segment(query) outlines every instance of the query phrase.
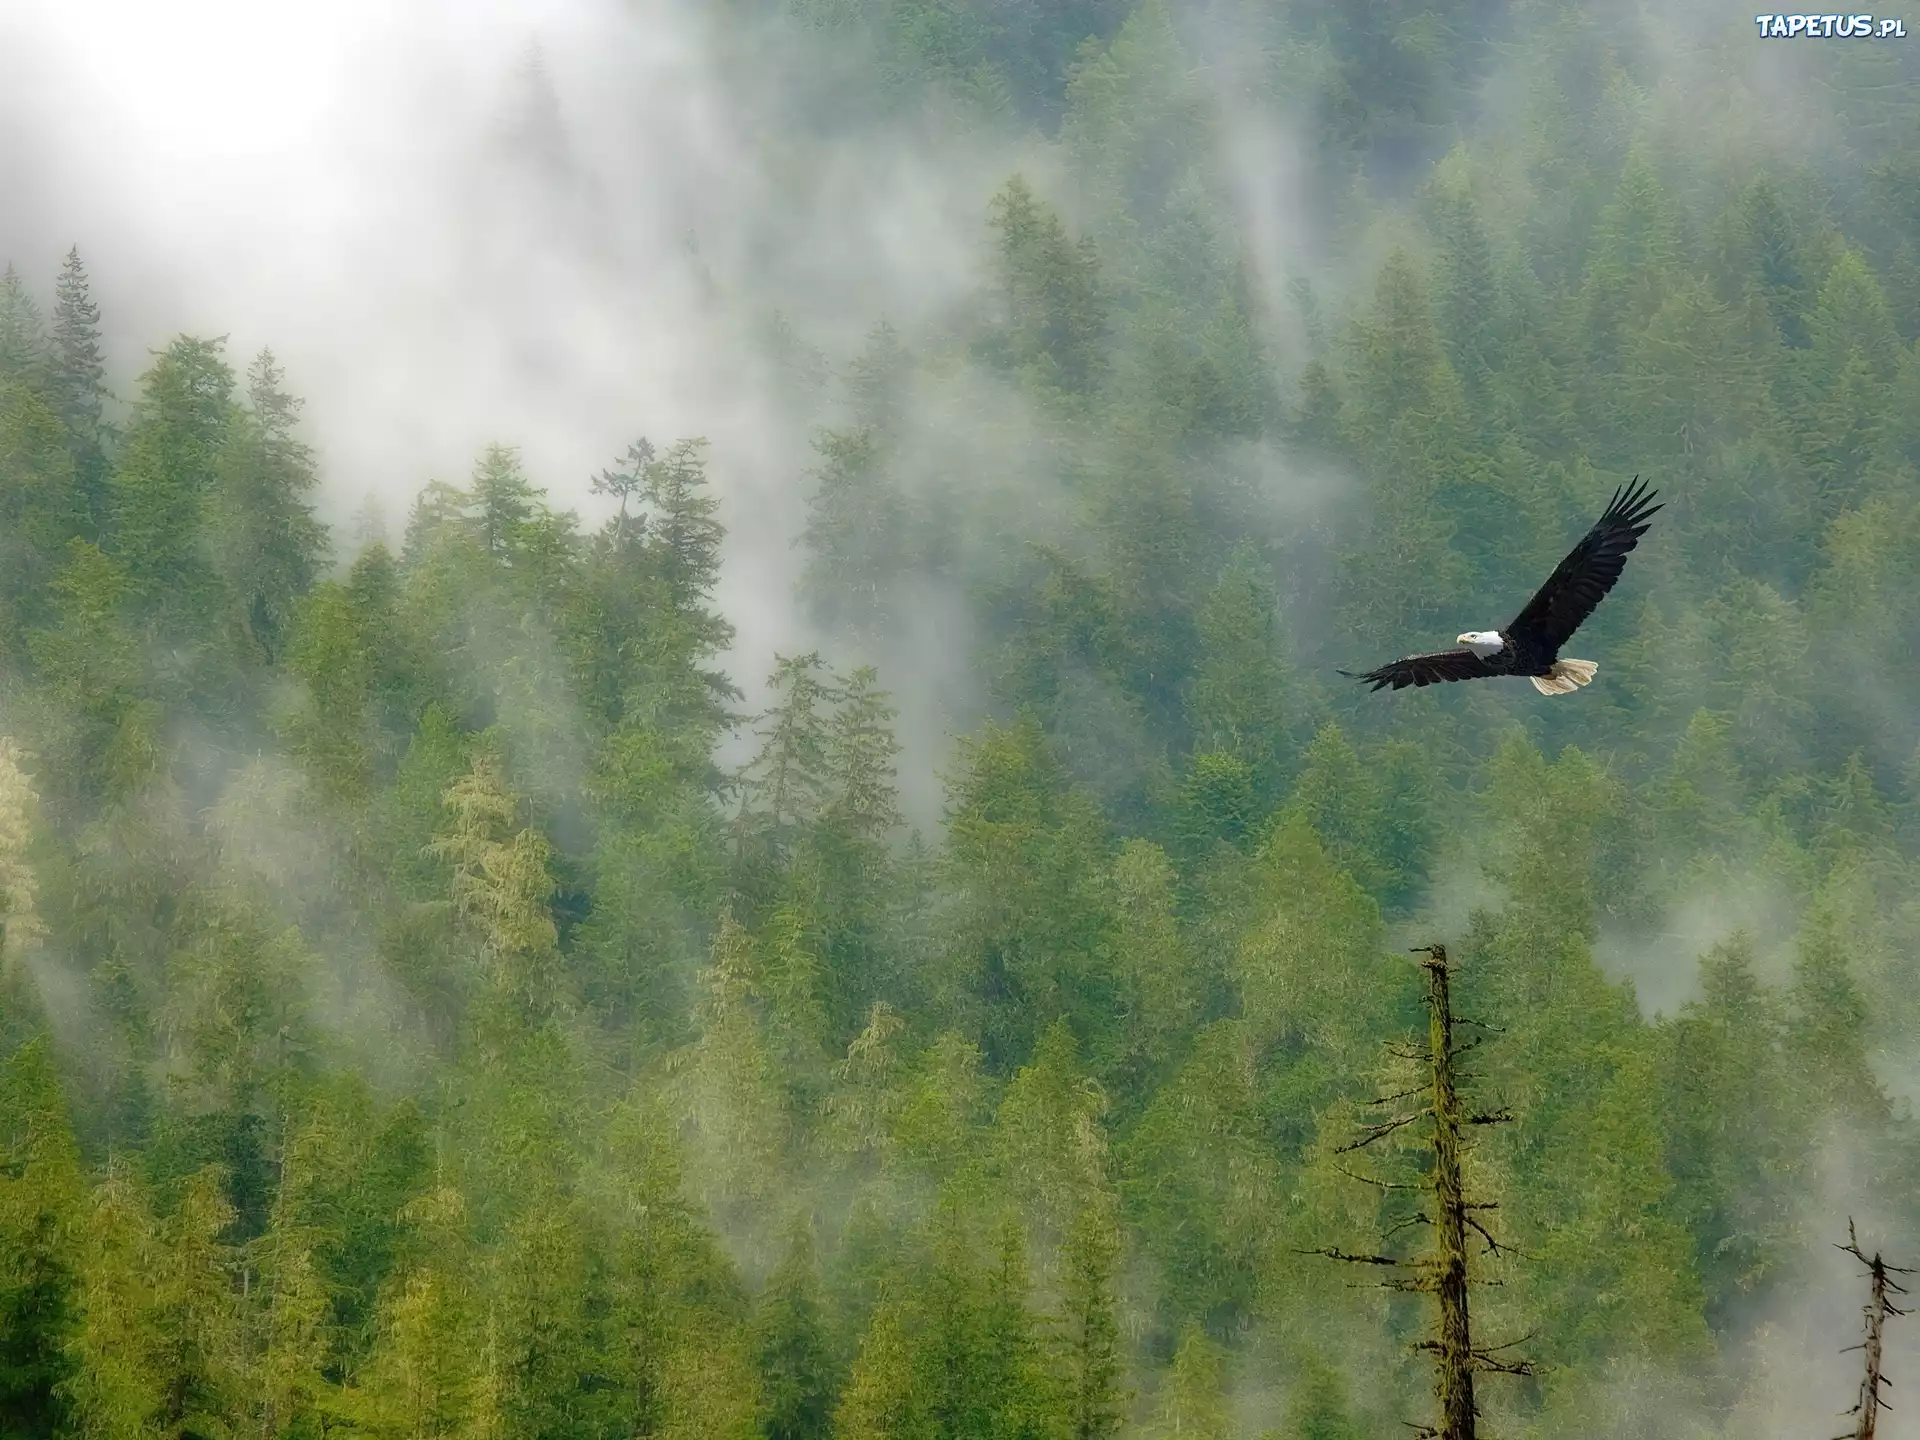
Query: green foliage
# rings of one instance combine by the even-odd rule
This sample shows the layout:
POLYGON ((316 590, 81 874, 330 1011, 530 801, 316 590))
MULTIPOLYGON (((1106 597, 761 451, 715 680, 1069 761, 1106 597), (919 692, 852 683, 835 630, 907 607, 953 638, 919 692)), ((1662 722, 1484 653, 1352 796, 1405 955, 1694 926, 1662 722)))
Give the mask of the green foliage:
POLYGON ((983 340, 983 353, 993 362, 1018 374, 1043 395, 1059 395, 1065 401, 1088 392, 1097 381, 1104 362, 1103 338, 1107 327, 1107 301, 1090 240, 1071 241, 1057 213, 1038 197, 1023 178, 1015 175, 993 199, 990 217, 996 240, 999 323, 983 340))
POLYGON ((114 552, 125 565, 132 593, 145 602, 152 626, 172 637, 209 624, 219 596, 218 581, 200 541, 216 491, 222 454, 238 421, 233 400, 234 374, 221 356, 221 342, 181 338, 163 351, 141 381, 141 396, 113 474, 114 502, 112 525, 114 552))
POLYGON ((78 1310, 80 1242, 85 1200, 84 1181, 59 1082, 52 1068, 51 1046, 44 1037, 20 1047, 0 1067, 0 1113, 8 1117, 0 1141, 0 1255, 6 1256, 0 1278, 0 1424, 10 1434, 52 1434, 64 1428, 67 1417, 66 1394, 75 1372, 70 1352, 78 1310))
MULTIPOLYGON (((1806 1315, 1841 1206, 1912 1253, 1918 1154, 1908 1109, 1919 800, 1920 246, 1894 46, 1833 55, 1811 133, 1792 83, 1692 45, 1670 18, 1523 0, 1181 6, 1159 0, 734 0, 713 18, 728 57, 798 54, 808 103, 771 111, 782 175, 832 173, 873 116, 972 187, 978 156, 1019 156, 979 188, 975 277, 884 321, 824 300, 732 331, 731 373, 781 375, 777 425, 629 447, 590 484, 614 514, 583 527, 503 439, 413 500, 401 546, 319 524, 320 454, 270 353, 237 378, 217 340, 175 338, 132 377, 75 250, 44 299, 12 268, 0 284, 0 1431, 9 1435, 370 1440, 1068 1440, 1381 1434, 1420 1404, 1405 1304, 1344 1286, 1306 1252, 1378 1226, 1388 1208, 1337 1150, 1360 1104, 1395 1087, 1376 1057, 1409 1023, 1405 944, 1446 937, 1461 957, 1461 1009, 1501 1030, 1480 1079, 1516 1116, 1467 1157, 1517 1243, 1474 1312, 1485 1344, 1529 1334, 1544 1374, 1489 1403, 1501 1434, 1743 1434, 1781 1408, 1760 1316, 1806 1315), (1600 679, 1567 700, 1501 681, 1379 696, 1334 688, 1330 673, 1505 621, 1619 483, 1641 473, 1668 506, 1578 643, 1600 679), (720 599, 765 589, 726 533, 740 461, 808 478, 799 599, 818 633, 775 662, 756 717, 727 669, 767 624, 720 599)), ((537 129, 554 140, 552 82, 529 73, 537 129)))
POLYGON ((209 528, 218 567, 245 631, 269 663, 280 651, 296 599, 310 589, 318 576, 328 541, 325 530, 313 516, 308 496, 318 480, 310 450, 293 433, 300 403, 283 390, 284 375, 270 352, 262 352, 248 371, 247 409, 237 418, 221 467, 209 528))
POLYGON ((1286 1422, 1279 1434, 1287 1440, 1358 1440, 1361 1431, 1351 1418, 1345 1386, 1339 1373, 1318 1362, 1299 1379, 1288 1405, 1286 1422))

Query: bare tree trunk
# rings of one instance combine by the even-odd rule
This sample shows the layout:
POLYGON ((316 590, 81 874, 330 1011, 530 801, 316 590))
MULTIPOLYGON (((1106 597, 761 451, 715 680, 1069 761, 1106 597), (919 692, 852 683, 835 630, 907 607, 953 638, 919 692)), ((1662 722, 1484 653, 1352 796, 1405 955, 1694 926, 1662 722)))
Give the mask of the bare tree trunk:
POLYGON ((1512 1118, 1505 1109, 1475 1112, 1463 1106, 1456 1063, 1463 1052, 1480 1043, 1456 1044, 1455 1025, 1480 1023, 1455 1017, 1450 998, 1451 971, 1444 946, 1417 947, 1428 978, 1429 1042, 1424 1051, 1413 1045, 1389 1047, 1399 1059, 1425 1067, 1425 1084, 1370 1102, 1374 1106, 1396 1106, 1425 1092, 1426 1103, 1366 1126, 1358 1138, 1337 1150, 1341 1155, 1364 1150, 1427 1119, 1433 1124, 1425 1147, 1430 1158, 1423 1185, 1397 1184, 1362 1175, 1353 1177, 1392 1191, 1426 1190, 1433 1198, 1433 1210, 1405 1216, 1389 1234, 1420 1224, 1434 1232, 1434 1246, 1424 1254, 1349 1253, 1336 1247, 1308 1252, 1351 1263, 1380 1267, 1391 1277, 1380 1282, 1384 1288, 1433 1294, 1439 1307, 1437 1334, 1416 1346, 1437 1356, 1435 1390, 1439 1411, 1439 1426, 1415 1425, 1416 1433, 1431 1440, 1476 1440, 1475 1371, 1486 1371, 1523 1376, 1537 1373, 1531 1361, 1503 1357, 1508 1345, 1475 1349, 1470 1328, 1469 1289, 1473 1282, 1469 1232, 1478 1237, 1488 1256, 1508 1250, 1473 1212, 1496 1209, 1493 1203, 1475 1203, 1467 1197, 1462 1167, 1467 1127, 1503 1124, 1512 1118))
POLYGON ((1866 1336, 1860 1348, 1865 1352, 1865 1372, 1858 1402, 1851 1413, 1859 1415, 1857 1427, 1851 1436, 1838 1440, 1876 1440, 1878 1413, 1887 1406, 1881 1392, 1887 1382, 1882 1372, 1884 1323, 1888 1317, 1907 1313, 1890 1299, 1892 1293, 1906 1294, 1904 1288, 1890 1278, 1892 1273, 1913 1273, 1908 1270, 1888 1265, 1877 1251, 1870 1259, 1860 1248, 1853 1224, 1849 1221, 1849 1244, 1839 1247, 1868 1267, 1870 1279, 1870 1299, 1864 1310, 1866 1318, 1866 1336))
POLYGON ((1451 1008, 1448 967, 1444 950, 1436 945, 1423 965, 1429 977, 1429 1004, 1434 1161, 1431 1182, 1437 1208, 1436 1229, 1439 1252, 1433 1280, 1440 1311, 1439 1356, 1436 1380, 1441 1440, 1474 1440, 1476 1416, 1473 1380, 1475 1362, 1471 1340, 1468 1295, 1467 1213, 1461 1169, 1461 1115, 1454 1074, 1454 1017, 1451 1008))

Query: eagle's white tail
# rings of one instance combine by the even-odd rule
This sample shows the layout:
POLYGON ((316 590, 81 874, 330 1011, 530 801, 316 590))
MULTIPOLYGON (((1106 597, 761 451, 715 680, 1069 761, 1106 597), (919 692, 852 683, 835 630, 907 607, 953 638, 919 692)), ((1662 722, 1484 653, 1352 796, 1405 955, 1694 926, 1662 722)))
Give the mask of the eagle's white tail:
POLYGON ((1535 688, 1543 695, 1558 695, 1567 694, 1590 683, 1597 670, 1596 662, 1574 659, 1562 659, 1554 662, 1548 675, 1529 677, 1535 688))

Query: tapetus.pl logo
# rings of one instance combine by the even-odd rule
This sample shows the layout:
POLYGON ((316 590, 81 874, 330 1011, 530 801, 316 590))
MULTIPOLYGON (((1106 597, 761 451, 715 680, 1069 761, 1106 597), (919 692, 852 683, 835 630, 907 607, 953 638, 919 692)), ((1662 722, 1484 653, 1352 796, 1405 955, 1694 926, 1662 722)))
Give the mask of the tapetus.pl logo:
POLYGON ((1904 20, 1870 15, 1804 15, 1763 14, 1754 16, 1762 38, 1906 38, 1904 20))

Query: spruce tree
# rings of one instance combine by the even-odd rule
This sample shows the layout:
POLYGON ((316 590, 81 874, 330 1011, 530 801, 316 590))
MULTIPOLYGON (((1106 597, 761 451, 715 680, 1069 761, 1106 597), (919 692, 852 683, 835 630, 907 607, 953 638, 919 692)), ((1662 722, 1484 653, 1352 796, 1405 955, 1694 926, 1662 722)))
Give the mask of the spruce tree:
POLYGON ((15 267, 9 263, 0 275, 0 381, 36 387, 44 383, 48 344, 41 311, 15 267))
POLYGON ((203 544, 204 528, 217 487, 222 455, 236 418, 233 400, 234 377, 221 355, 222 341, 181 337, 160 354, 142 379, 141 394, 113 475, 112 551, 125 566, 133 594, 142 600, 147 628, 174 639, 206 639, 223 592, 203 544))
MULTIPOLYGON (((0 1200, 0 1431, 24 1436, 57 1434, 69 1418, 70 1387, 75 1381, 74 1339, 79 1314, 85 1194, 78 1153, 47 1036, 29 1041, 0 1062, 0 1200)), ((12 982, 0 978, 0 995, 15 990, 12 982)))
POLYGON ((65 256, 55 292, 47 383, 48 396, 65 430, 86 523, 85 536, 98 542, 108 517, 108 429, 103 415, 107 395, 105 362, 100 340, 98 307, 92 299, 89 279, 76 246, 65 256))
POLYGON ((311 451, 293 433, 301 402, 284 392, 283 373, 269 350, 261 352, 248 371, 247 410, 234 422, 222 462, 219 488, 209 518, 220 569, 239 625, 265 662, 274 663, 283 653, 296 601, 317 579, 328 543, 325 527, 314 517, 310 496, 318 480, 311 451))
POLYGON ((1082 1208, 1068 1233, 1062 1256, 1059 1359, 1066 1391, 1068 1434, 1072 1440, 1110 1440, 1122 1426, 1129 1397, 1124 1387, 1125 1364, 1121 1351, 1114 1288, 1120 1254, 1120 1227, 1108 1206, 1098 1199, 1082 1208))
POLYGON ((786 1254, 769 1277, 757 1305, 754 1322, 755 1352, 761 1380, 765 1440, 828 1440, 836 1378, 826 1334, 810 1217, 793 1223, 786 1254))

